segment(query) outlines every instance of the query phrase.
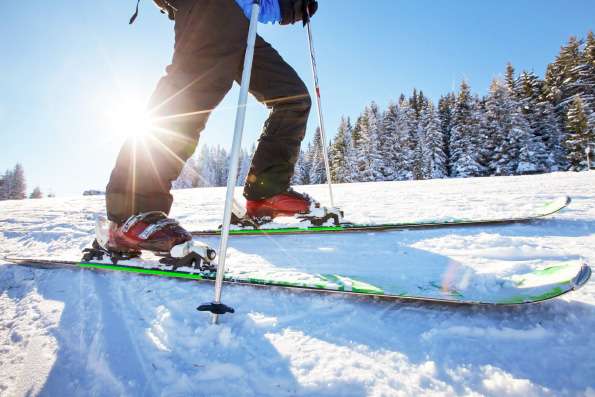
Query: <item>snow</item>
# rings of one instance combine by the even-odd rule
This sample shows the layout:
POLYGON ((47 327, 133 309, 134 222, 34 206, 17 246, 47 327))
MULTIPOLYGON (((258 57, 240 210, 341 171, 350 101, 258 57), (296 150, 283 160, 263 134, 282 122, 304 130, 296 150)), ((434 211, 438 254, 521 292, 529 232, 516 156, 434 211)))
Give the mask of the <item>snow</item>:
MULTIPOLYGON (((463 307, 383 301, 262 288, 225 285, 222 300, 237 312, 223 317, 221 326, 210 325, 209 316, 195 311, 196 306, 213 298, 213 284, 114 273, 35 269, 4 264, 0 258, 0 395, 137 396, 362 396, 457 395, 562 396, 595 395, 595 336, 595 286, 592 280, 580 290, 541 304, 505 308, 463 307)), ((335 196, 351 221, 373 223, 419 219, 519 215, 541 202, 568 194, 574 201, 567 210, 543 220, 527 224, 345 235, 231 237, 228 266, 314 273, 367 274, 385 278, 422 277, 425 269, 438 261, 458 264, 449 268, 459 284, 465 280, 465 270, 491 278, 545 267, 553 262, 582 259, 595 264, 595 171, 526 176, 337 185, 335 196), (420 273, 403 275, 401 265, 420 273)), ((0 255, 57 256, 73 260, 90 243, 95 217, 104 213, 102 196, 0 202, 0 255)), ((220 224, 224 188, 177 191, 173 214, 189 229, 210 229, 220 224)), ((325 185, 298 188, 325 202, 327 194, 325 185)), ((203 240, 217 248, 218 238, 207 238, 203 240)))

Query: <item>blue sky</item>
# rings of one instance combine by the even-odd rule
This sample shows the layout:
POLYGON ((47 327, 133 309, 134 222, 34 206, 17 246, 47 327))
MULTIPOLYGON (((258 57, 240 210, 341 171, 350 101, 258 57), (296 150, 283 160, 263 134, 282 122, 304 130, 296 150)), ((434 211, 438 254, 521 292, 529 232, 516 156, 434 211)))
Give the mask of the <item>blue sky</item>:
MULTIPOLYGON (((135 0, 97 0, 86 2, 33 0, 28 2, 8 2, 2 5, 3 20, 0 26, 0 171, 13 166, 18 161, 24 165, 29 187, 40 186, 44 192, 53 191, 59 196, 80 194, 84 189, 103 189, 125 134, 114 115, 129 107, 140 107, 148 98, 171 57, 173 42, 173 25, 155 10, 150 0, 143 0, 139 20, 132 27, 126 23, 135 5, 135 0)), ((332 136, 342 115, 356 117, 366 104, 373 100, 384 106, 392 99, 417 87, 434 99, 458 86, 461 79, 467 79, 475 92, 485 93, 492 78, 502 75, 506 62, 512 62, 517 70, 528 69, 541 75, 571 34, 583 37, 594 28, 595 2, 591 0, 510 0, 488 1, 464 0, 320 0, 320 9, 313 22, 327 129, 332 136)), ((285 27, 260 25, 260 33, 272 43, 310 86, 311 78, 305 33, 301 26, 285 27)), ((201 138, 202 143, 230 146, 238 90, 235 86, 212 117, 201 138)), ((248 147, 256 140, 267 114, 266 108, 251 100, 243 146, 248 147)), ((316 125, 314 111, 309 124, 309 140, 316 125)))

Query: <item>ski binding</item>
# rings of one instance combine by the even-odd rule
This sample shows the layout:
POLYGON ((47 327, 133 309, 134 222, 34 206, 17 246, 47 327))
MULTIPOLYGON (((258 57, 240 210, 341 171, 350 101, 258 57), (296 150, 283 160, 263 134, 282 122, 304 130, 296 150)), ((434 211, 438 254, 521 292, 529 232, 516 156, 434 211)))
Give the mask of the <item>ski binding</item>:
MULTIPOLYGON (((310 222, 312 226, 316 227, 325 225, 330 221, 332 221, 333 226, 339 226, 343 222, 344 212, 338 208, 334 207, 333 208, 321 207, 317 204, 311 206, 310 211, 306 214, 297 214, 294 218, 301 222, 310 222)), ((270 217, 253 218, 248 215, 246 209, 234 199, 230 224, 234 225, 242 229, 252 229, 256 230, 266 224, 273 222, 274 219, 270 217)), ((222 229, 221 225, 218 229, 222 229)))
MULTIPOLYGON (((164 265, 171 266, 174 271, 182 267, 189 267, 204 272, 212 272, 216 271, 216 266, 212 263, 216 257, 216 251, 205 244, 194 241, 189 241, 173 247, 169 253, 157 253, 155 254, 162 257, 158 262, 164 265)), ((98 241, 94 240, 91 248, 84 248, 82 262, 101 261, 109 257, 112 264, 116 265, 121 261, 125 261, 141 257, 141 252, 136 251, 128 252, 120 252, 107 249, 100 245, 98 241)))

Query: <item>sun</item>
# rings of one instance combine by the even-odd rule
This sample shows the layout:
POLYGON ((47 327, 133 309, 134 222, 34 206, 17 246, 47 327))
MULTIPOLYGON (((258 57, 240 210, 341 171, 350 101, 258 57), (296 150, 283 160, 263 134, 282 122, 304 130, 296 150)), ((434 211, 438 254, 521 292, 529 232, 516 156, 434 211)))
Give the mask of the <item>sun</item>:
POLYGON ((129 98, 118 101, 118 104, 107 112, 111 130, 116 134, 122 136, 141 137, 149 132, 151 128, 151 120, 146 110, 143 102, 129 98))

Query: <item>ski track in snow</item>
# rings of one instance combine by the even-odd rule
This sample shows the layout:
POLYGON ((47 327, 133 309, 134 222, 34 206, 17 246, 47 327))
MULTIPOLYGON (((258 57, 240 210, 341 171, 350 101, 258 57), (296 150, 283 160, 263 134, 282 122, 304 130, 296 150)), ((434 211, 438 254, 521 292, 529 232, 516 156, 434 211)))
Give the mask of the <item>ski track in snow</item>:
MULTIPOLYGON (((210 325, 209 316, 196 312, 196 304, 212 300, 213 284, 123 274, 68 270, 42 270, 3 264, 0 259, 0 396, 393 396, 454 395, 477 396, 595 396, 595 288, 593 280, 578 291, 541 304, 505 308, 467 307, 395 302, 229 285, 224 286, 223 301, 236 309, 236 314, 224 316, 221 326, 210 325)), ((491 279, 546 266, 552 262, 579 259, 595 264, 595 172, 531 176, 341 185, 336 186, 336 198, 352 222, 380 223, 418 219, 521 215, 534 203, 567 194, 574 199, 569 208, 552 217, 528 224, 344 235, 231 237, 229 266, 278 270, 296 269, 308 273, 338 273, 381 278, 390 273, 396 279, 421 280, 434 263, 446 263, 460 283, 468 272, 486 283, 476 288, 491 288, 491 279), (417 273, 395 275, 397 263, 417 273)), ((104 213, 102 196, 0 202, 0 255, 57 256, 73 260, 91 242, 95 216, 104 213)), ((224 189, 178 190, 172 214, 190 229, 213 229, 220 223, 224 189)), ((302 188, 325 203, 326 193, 324 185, 302 188)), ((218 248, 217 237, 203 240, 218 248)))

